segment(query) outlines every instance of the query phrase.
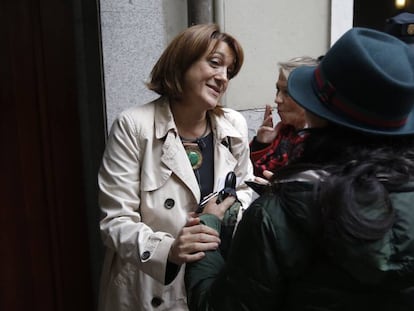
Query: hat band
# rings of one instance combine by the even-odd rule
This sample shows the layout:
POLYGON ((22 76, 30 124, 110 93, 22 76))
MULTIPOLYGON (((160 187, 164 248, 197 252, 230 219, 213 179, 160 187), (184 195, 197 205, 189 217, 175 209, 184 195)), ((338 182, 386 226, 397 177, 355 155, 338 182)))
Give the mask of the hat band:
POLYGON ((354 120, 367 125, 380 128, 398 128, 403 126, 407 121, 407 117, 393 120, 386 120, 375 117, 371 115, 367 115, 369 112, 362 111, 343 98, 337 91, 334 85, 330 81, 325 78, 320 69, 320 65, 314 70, 313 85, 317 95, 324 105, 330 110, 334 112, 337 111, 354 120))

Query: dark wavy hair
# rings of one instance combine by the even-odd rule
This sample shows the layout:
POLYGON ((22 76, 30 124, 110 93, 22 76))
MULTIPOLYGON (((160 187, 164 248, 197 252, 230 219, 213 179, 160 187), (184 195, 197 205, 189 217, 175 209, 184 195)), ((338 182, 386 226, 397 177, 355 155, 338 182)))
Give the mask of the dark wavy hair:
POLYGON ((320 204, 325 233, 347 239, 358 240, 376 240, 382 238, 394 223, 395 213, 389 197, 389 190, 397 191, 405 184, 414 178, 414 136, 387 136, 367 134, 332 124, 328 128, 308 130, 308 137, 303 143, 303 151, 302 156, 294 161, 293 166, 319 168, 327 171, 331 174, 320 184, 318 205, 320 204), (368 213, 362 211, 374 206, 376 210, 368 213))

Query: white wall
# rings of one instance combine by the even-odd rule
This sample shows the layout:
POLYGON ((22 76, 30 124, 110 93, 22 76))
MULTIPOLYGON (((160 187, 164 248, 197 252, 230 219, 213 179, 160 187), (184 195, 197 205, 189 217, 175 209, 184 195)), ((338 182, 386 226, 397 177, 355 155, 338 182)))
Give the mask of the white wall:
POLYGON ((353 26, 353 0, 331 0, 331 30, 330 43, 331 45, 343 34, 353 26))

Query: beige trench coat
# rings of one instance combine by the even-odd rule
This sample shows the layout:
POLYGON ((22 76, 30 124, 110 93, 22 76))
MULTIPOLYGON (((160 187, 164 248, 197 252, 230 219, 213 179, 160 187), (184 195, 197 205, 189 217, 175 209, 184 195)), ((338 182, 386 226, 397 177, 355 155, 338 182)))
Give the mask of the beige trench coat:
MULTIPOLYGON (((100 205, 103 216, 100 225, 102 236, 106 251, 101 280, 99 304, 99 311, 138 310, 187 310, 183 276, 185 268, 183 265, 172 283, 164 286, 167 259, 170 247, 178 233, 185 224, 187 213, 195 210, 200 199, 200 189, 178 134, 167 100, 162 98, 143 106, 137 106, 123 112, 113 124, 102 162, 98 178, 100 193, 100 205)), ((231 170, 235 171, 238 179, 238 196, 243 205, 243 209, 247 208, 253 194, 243 181, 254 178, 249 155, 249 146, 246 121, 241 114, 233 110, 224 108, 225 114, 221 117, 210 114, 211 123, 214 136, 214 157, 215 191, 219 186, 219 181, 231 170), (226 147, 229 136, 231 147, 226 147)))

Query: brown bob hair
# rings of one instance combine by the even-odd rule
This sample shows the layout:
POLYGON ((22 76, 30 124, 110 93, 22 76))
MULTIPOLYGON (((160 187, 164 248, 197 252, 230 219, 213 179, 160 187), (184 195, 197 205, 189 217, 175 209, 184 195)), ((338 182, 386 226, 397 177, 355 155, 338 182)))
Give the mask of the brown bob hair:
POLYGON ((153 68, 150 75, 150 81, 146 84, 149 89, 163 96, 167 96, 171 99, 179 99, 182 94, 183 88, 183 81, 184 75, 191 65, 202 57, 209 49, 213 52, 219 42, 225 42, 233 51, 235 55, 234 69, 229 76, 229 80, 233 78, 240 71, 244 58, 243 50, 239 42, 229 34, 221 32, 219 26, 215 24, 199 24, 187 28, 174 38, 164 51, 153 68), (210 46, 213 41, 216 41, 213 46, 210 46))

